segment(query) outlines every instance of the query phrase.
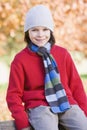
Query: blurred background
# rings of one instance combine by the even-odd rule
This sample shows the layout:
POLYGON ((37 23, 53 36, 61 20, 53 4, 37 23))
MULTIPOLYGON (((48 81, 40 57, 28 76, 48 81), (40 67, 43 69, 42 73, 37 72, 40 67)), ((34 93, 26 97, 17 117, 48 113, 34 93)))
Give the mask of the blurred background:
POLYGON ((25 15, 29 8, 30 8, 35 5, 39 4, 43 4, 48 6, 51 10, 54 20, 55 24, 55 28, 54 33, 56 39, 56 43, 60 46, 65 47, 70 53, 74 61, 78 71, 81 77, 86 92, 87 94, 87 0, 4 0, 0 0, 0 105, 0 121, 12 119, 9 111, 7 107, 5 99, 6 95, 6 91, 8 86, 9 74, 10 64, 16 53, 26 46, 24 42, 24 34, 23 30, 25 15))

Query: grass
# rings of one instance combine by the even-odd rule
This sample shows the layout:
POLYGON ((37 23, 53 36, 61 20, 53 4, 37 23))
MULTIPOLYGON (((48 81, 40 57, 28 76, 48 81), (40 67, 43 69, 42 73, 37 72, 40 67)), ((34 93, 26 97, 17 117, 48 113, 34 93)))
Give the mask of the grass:
POLYGON ((82 73, 81 78, 87 80, 87 74, 83 74, 82 73))
POLYGON ((7 87, 7 83, 3 84, 0 84, 0 92, 5 91, 6 91, 7 87))
POLYGON ((5 84, 1 85, 0 86, 0 105, 1 103, 0 110, 0 121, 7 120, 8 120, 12 119, 11 114, 7 106, 6 99, 6 93, 7 85, 5 84))
POLYGON ((82 83, 83 81, 84 88, 87 94, 87 74, 82 74, 84 75, 81 75, 82 83))

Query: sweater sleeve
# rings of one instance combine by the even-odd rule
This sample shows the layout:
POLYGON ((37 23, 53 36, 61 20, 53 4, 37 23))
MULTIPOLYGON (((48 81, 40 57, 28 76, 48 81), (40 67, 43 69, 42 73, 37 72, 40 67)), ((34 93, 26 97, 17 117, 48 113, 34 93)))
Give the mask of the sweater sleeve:
POLYGON ((68 80, 69 78, 68 83, 70 87, 70 89, 72 93, 72 95, 80 107, 84 112, 86 115, 87 117, 87 100, 86 91, 85 93, 84 88, 80 77, 78 73, 74 63, 69 53, 67 53, 66 62, 68 78, 68 80))
POLYGON ((28 117, 25 111, 25 109, 22 102, 22 98, 24 86, 24 75, 23 68, 21 63, 17 63, 19 62, 16 60, 14 60, 11 65, 10 75, 9 79, 9 83, 7 91, 7 95, 6 98, 8 107, 12 114, 12 116, 15 120, 16 125, 17 129, 18 130, 22 130, 20 129, 25 128, 29 126, 30 125, 28 119, 28 117))

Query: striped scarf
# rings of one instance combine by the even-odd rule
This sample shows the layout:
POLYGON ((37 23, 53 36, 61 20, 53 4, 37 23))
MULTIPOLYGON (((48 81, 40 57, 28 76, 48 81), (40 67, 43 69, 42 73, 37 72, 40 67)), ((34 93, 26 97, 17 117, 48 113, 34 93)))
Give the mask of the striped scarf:
POLYGON ((38 55, 42 56, 43 61, 45 70, 45 96, 48 103, 50 107, 52 112, 55 113, 60 113, 65 111, 70 108, 70 105, 67 98, 66 93, 60 81, 60 76, 57 65, 53 57, 50 53, 51 44, 49 43, 47 43, 45 47, 39 47, 32 43, 30 45, 29 43, 29 47, 34 53, 35 51, 38 55))

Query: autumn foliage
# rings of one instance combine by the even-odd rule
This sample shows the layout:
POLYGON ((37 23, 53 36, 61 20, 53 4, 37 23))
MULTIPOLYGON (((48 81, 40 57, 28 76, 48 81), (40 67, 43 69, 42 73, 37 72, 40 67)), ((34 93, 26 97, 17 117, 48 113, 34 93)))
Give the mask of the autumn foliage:
POLYGON ((34 5, 39 4, 43 4, 48 6, 49 7, 50 7, 54 20, 55 24, 55 27, 54 34, 56 38, 56 43, 61 45, 61 46, 65 47, 70 50, 75 50, 83 52, 85 55, 86 57, 87 55, 87 0, 46 0, 2 0, 4 1, 0 1, 0 55, 2 55, 8 53, 8 49, 9 51, 14 48, 15 48, 15 44, 17 47, 18 45, 23 43, 24 41, 24 34, 23 29, 25 14, 29 8, 30 8, 34 5))

